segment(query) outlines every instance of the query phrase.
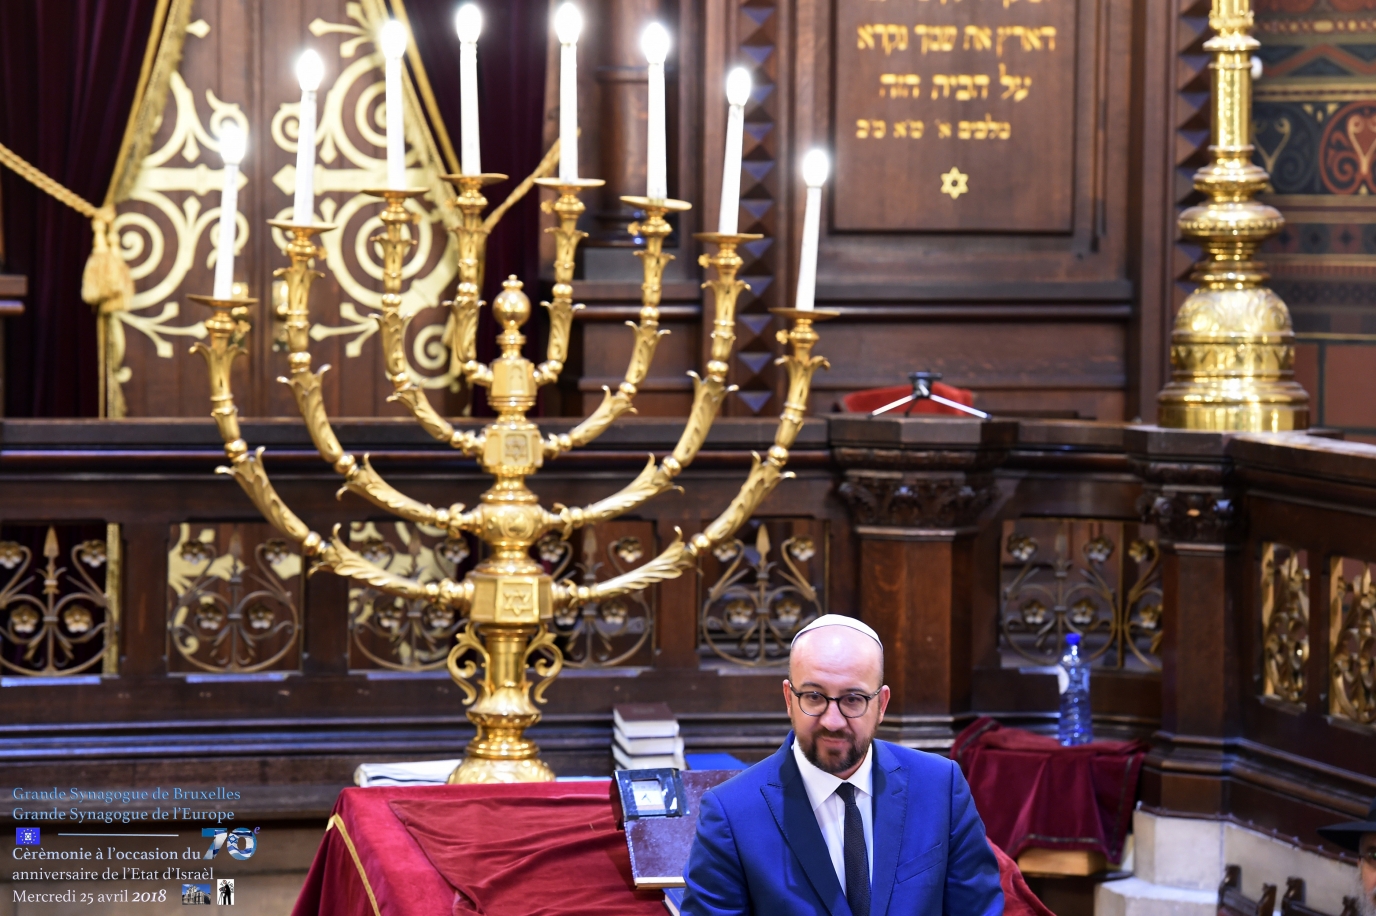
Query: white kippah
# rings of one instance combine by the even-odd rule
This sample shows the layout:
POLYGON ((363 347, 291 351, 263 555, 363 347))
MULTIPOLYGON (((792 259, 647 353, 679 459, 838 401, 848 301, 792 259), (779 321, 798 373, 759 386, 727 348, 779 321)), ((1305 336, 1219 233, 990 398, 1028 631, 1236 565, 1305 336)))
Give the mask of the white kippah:
POLYGON ((791 644, 795 644, 801 636, 811 631, 825 627, 838 626, 846 627, 862 633, 872 639, 882 647, 878 634, 869 626, 857 619, 839 614, 826 614, 819 617, 801 630, 795 636, 791 644))

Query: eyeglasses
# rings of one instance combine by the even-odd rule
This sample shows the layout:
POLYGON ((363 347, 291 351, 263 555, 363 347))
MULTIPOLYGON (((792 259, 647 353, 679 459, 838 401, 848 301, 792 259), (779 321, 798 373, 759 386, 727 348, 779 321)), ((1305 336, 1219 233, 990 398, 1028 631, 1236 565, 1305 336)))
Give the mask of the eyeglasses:
POLYGON ((1376 866, 1376 846, 1371 846, 1360 852, 1359 856, 1360 860, 1369 865, 1376 866))
POLYGON ((815 718, 825 714, 831 702, 835 702, 842 716, 852 719, 864 716, 872 699, 880 693, 881 688, 868 695, 857 693, 850 693, 837 697, 830 697, 817 691, 798 691, 790 685, 790 689, 798 700, 800 708, 805 714, 815 718))

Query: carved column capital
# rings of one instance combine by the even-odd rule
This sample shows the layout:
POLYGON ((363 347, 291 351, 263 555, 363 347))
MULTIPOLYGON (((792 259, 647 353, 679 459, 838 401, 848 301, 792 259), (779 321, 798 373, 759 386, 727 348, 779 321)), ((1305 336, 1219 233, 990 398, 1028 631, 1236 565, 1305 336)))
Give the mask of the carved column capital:
POLYGON ((856 526, 949 532, 973 527, 982 513, 997 500, 998 490, 993 471, 1006 457, 1016 437, 1016 423, 939 417, 840 417, 831 420, 831 439, 834 460, 845 472, 837 493, 846 501, 856 526))
POLYGON ((1144 490, 1136 506, 1144 522, 1155 525, 1163 542, 1181 544, 1226 544, 1239 542, 1246 530, 1242 506, 1233 478, 1232 463, 1226 452, 1229 435, 1225 433, 1166 430, 1153 427, 1141 427, 1129 431, 1127 439, 1133 471, 1144 482, 1144 490))
POLYGON ((847 472, 837 491, 847 504, 856 525, 907 528, 954 529, 972 527, 980 515, 994 500, 998 490, 991 474, 966 475, 961 473, 924 475, 898 474, 856 470, 847 472))

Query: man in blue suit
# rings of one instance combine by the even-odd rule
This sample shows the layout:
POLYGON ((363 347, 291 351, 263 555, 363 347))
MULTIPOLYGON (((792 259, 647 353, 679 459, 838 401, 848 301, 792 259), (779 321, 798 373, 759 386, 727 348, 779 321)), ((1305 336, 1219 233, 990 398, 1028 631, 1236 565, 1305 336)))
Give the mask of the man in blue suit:
POLYGON ((891 693, 883 683, 883 651, 876 633, 859 621, 839 615, 824 615, 797 635, 792 648, 789 678, 783 681, 783 695, 794 730, 779 751, 703 796, 686 876, 683 916, 900 916, 1002 916, 1004 904, 997 863, 958 765, 942 757, 873 739, 891 693))

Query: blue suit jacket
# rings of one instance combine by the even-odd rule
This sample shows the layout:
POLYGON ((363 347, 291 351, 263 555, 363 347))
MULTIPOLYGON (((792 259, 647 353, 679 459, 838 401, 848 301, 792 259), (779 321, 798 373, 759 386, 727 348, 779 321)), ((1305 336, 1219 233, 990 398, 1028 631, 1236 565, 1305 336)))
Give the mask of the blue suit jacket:
MULTIPOLYGON (((792 734, 778 752, 702 796, 696 834, 685 876, 687 888, 682 909, 683 916, 786 916, 851 916, 844 889, 835 872, 792 751, 792 734)), ((1004 904, 997 862, 986 841, 984 827, 958 765, 945 758, 877 740, 873 742, 873 871, 870 916, 938 916, 1002 916, 1004 904)))

